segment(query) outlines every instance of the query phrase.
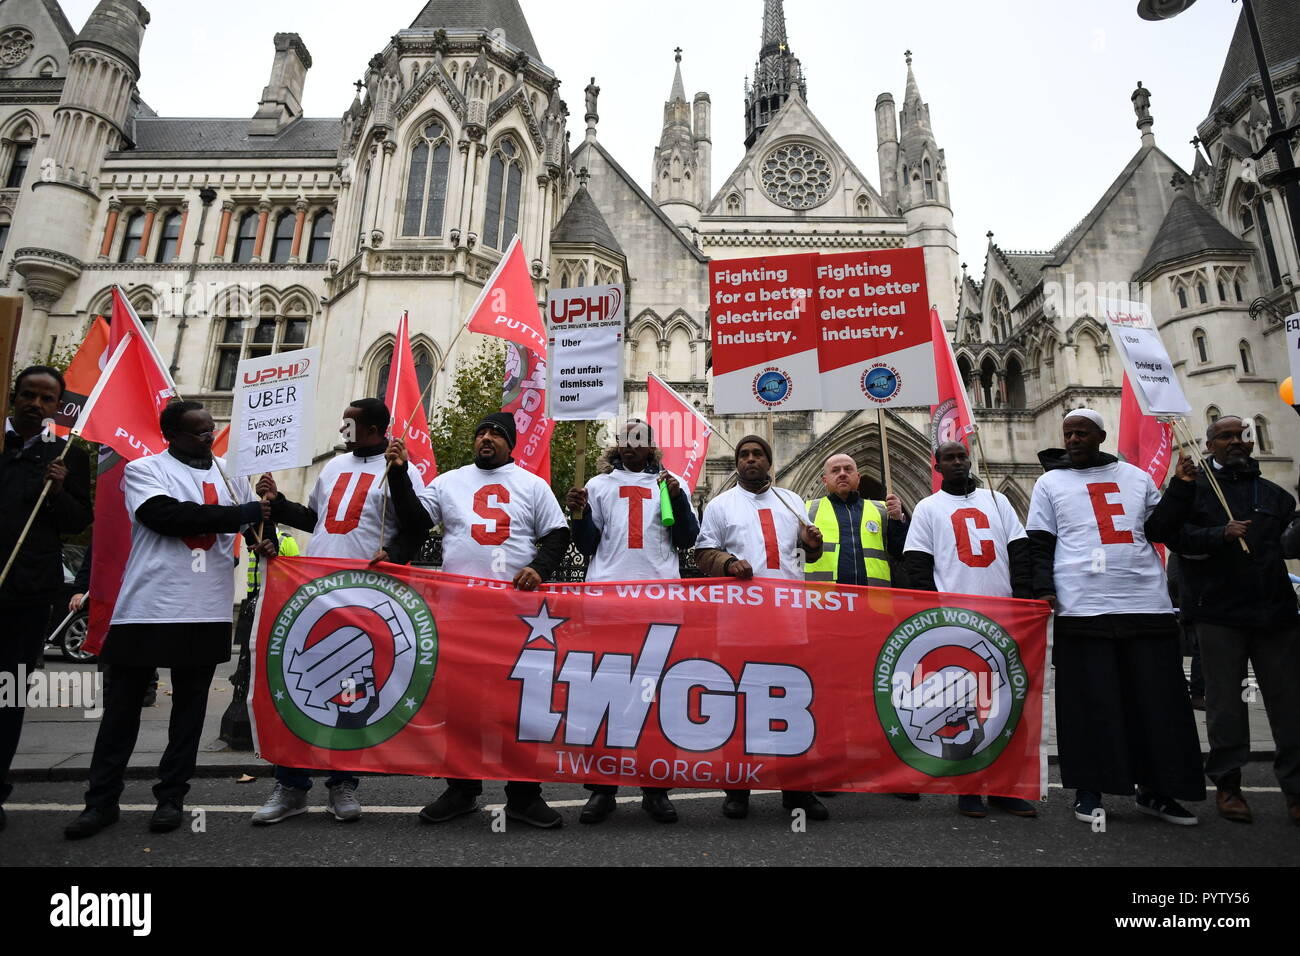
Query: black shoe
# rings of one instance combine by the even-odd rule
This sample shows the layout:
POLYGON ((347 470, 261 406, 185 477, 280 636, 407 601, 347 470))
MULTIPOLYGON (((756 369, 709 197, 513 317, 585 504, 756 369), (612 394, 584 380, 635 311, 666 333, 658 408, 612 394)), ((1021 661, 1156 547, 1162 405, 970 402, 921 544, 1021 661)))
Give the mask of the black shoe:
POLYGON ((836 791, 816 791, 815 794, 818 798, 834 798, 840 796, 842 792, 836 791))
POLYGON ((643 793, 642 802, 642 809, 656 822, 668 824, 678 822, 678 814, 665 792, 643 793))
POLYGON ((1136 807, 1139 811, 1175 825, 1186 826, 1198 825, 1198 818, 1172 799, 1156 793, 1145 788, 1139 788, 1135 798, 1136 807))
POLYGON ((580 813, 579 822, 585 824, 597 824, 602 822, 612 814, 618 806, 614 794, 604 793, 593 793, 590 797, 580 813))
POLYGON ((828 821, 830 815, 828 810, 814 794, 810 792, 793 793, 783 794, 782 805, 788 811, 800 809, 805 811, 807 819, 818 821, 828 821))
POLYGON ((120 816, 120 810, 115 806, 104 809, 88 807, 71 823, 65 827, 64 832, 66 839, 81 839, 95 836, 103 829, 117 822, 120 816))
MULTIPOLYGON (((539 828, 545 829, 560 828, 563 824, 563 818, 559 813, 549 806, 541 796, 537 796, 526 806, 512 807, 508 802, 505 809, 506 817, 539 828)), ((598 794, 593 796, 607 796, 612 803, 614 798, 610 795, 602 795, 598 794)))
POLYGON ((742 791, 727 792, 722 808, 723 815, 730 819, 743 819, 747 817, 749 810, 749 793, 742 791))
POLYGON ((921 799, 921 795, 918 793, 893 793, 891 795, 899 799, 909 802, 916 802, 921 799))
POLYGON ((1025 818, 1038 817, 1038 811, 1032 803, 1023 799, 998 796, 991 796, 988 801, 990 806, 1015 816, 1025 818))
POLYGON ((980 795, 958 795, 957 813, 972 818, 983 818, 987 816, 987 807, 980 795))
POLYGON ((155 833, 165 833, 179 829, 183 822, 183 809, 180 802, 170 799, 164 799, 159 802, 149 824, 149 831, 155 833))
POLYGON ((476 794, 455 788, 448 788, 437 800, 423 808, 419 814, 419 819, 424 822, 434 824, 446 822, 460 816, 476 812, 479 808, 476 794))

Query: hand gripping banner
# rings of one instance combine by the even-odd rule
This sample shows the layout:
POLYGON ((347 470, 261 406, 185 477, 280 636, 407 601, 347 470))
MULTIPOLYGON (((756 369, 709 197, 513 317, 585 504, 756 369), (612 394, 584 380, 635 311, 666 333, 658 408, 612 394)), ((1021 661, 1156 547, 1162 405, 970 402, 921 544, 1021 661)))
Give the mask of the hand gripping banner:
POLYGON ((524 594, 505 584, 356 561, 281 558, 268 568, 256 630, 256 677, 250 693, 257 750, 279 765, 361 772, 708 789, 723 788, 996 794, 1036 800, 1046 789, 1043 688, 1049 612, 1043 603, 775 581, 697 580, 559 587, 524 594))

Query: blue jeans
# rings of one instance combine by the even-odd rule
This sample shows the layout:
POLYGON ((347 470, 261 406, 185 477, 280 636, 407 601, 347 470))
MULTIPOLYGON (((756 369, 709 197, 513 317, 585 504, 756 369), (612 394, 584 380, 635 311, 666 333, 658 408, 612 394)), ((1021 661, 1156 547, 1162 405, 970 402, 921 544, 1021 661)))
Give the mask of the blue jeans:
MULTIPOLYGON (((311 777, 313 771, 275 766, 275 779, 284 786, 301 790, 311 790, 313 783, 311 777)), ((359 778, 345 772, 332 771, 326 779, 326 786, 330 787, 349 782, 354 788, 359 786, 359 778)))

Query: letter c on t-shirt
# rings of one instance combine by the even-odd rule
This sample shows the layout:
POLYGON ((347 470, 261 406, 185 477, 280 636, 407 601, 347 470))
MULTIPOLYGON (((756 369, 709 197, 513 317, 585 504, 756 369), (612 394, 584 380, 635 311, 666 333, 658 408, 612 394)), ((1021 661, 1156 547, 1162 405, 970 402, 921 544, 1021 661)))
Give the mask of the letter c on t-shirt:
POLYGON ((958 556, 962 563, 972 568, 986 568, 993 564, 996 559, 996 546, 993 541, 985 539, 972 539, 970 532, 970 525, 979 530, 987 530, 990 526, 988 517, 981 511, 975 508, 964 508, 953 512, 950 518, 956 540, 958 556), (976 540, 979 546, 977 551, 971 546, 976 540))

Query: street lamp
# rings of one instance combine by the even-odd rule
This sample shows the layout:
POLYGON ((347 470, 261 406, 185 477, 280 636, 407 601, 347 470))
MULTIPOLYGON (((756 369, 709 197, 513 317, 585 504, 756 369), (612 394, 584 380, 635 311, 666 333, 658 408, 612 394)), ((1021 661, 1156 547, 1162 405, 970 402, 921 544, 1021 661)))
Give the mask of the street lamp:
MULTIPOLYGON (((1253 46, 1269 112, 1272 131, 1260 152, 1253 157, 1256 161, 1272 147, 1280 169, 1275 180, 1283 187, 1291 226, 1293 247, 1300 255, 1300 171, 1295 168, 1289 141, 1292 134, 1300 127, 1286 129, 1280 113, 1259 31, 1252 0, 1241 0, 1253 46)), ((1168 19, 1178 15, 1194 4, 1197 0, 1139 0, 1137 11, 1141 18, 1151 21, 1168 19)))

